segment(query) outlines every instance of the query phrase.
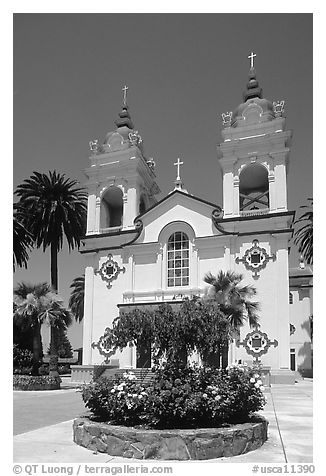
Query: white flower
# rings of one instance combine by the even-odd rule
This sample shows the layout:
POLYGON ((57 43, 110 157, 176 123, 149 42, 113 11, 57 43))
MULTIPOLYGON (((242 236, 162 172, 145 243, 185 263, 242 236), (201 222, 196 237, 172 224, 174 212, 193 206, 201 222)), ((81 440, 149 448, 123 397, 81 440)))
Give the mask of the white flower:
POLYGON ((251 377, 253 378, 250 378, 250 383, 255 383, 255 378, 251 377))
POLYGON ((260 385, 262 385, 262 381, 260 380, 259 380, 256 382, 260 385))
POLYGON ((266 390, 265 389, 265 388, 262 384, 260 387, 261 392, 262 391, 266 390))
POLYGON ((115 389, 113 388, 111 391, 111 393, 115 393, 115 389))
POLYGON ((258 388, 260 387, 260 383, 259 385, 257 381, 254 386, 257 388, 258 388))
POLYGON ((215 398, 216 401, 219 401, 221 398, 220 394, 219 396, 218 394, 215 398))
POLYGON ((132 372, 125 372, 123 375, 124 378, 128 380, 135 380, 137 379, 136 375, 132 372))
POLYGON ((208 397, 206 393, 204 393, 203 396, 203 398, 207 398, 208 397))
POLYGON ((254 375, 255 378, 259 378, 260 375, 256 373, 254 375))

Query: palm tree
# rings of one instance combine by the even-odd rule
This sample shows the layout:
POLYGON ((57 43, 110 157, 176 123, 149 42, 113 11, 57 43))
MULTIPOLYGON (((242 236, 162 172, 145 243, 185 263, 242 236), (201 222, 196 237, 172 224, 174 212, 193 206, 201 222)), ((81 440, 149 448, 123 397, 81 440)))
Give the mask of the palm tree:
POLYGON ((33 246, 33 237, 31 233, 24 225, 24 221, 26 221, 23 211, 14 203, 13 228, 13 268, 15 272, 16 267, 23 267, 27 268, 27 262, 29 258, 28 252, 32 250, 33 246))
MULTIPOLYGON (((62 301, 57 294, 53 292, 47 283, 43 283, 34 285, 22 282, 18 284, 14 291, 14 302, 15 306, 14 317, 14 323, 23 330, 31 329, 33 333, 33 359, 32 374, 37 376, 42 356, 41 326, 45 323, 56 329, 65 329, 70 325, 72 321, 70 313, 63 306, 62 301)), ((55 376, 59 374, 51 367, 51 360, 50 362, 50 375, 55 376)))
POLYGON ((313 208, 313 199, 309 197, 308 201, 310 202, 309 205, 304 205, 299 208, 309 209, 299 217, 294 223, 302 225, 295 233, 294 244, 298 245, 298 249, 301 254, 308 264, 313 264, 313 208))
POLYGON ((84 302, 85 280, 85 275, 75 278, 70 286, 71 290, 72 289, 68 305, 75 318, 77 322, 82 322, 84 315, 84 302))
MULTIPOLYGON (((250 285, 242 285, 240 284, 243 279, 243 275, 229 271, 225 272, 221 271, 215 276, 210 272, 204 276, 204 281, 211 286, 206 297, 208 299, 214 300, 218 305, 220 310, 229 320, 234 333, 238 333, 240 327, 244 325, 244 321, 248 320, 250 327, 257 327, 259 324, 258 310, 259 306, 258 302, 252 301, 251 298, 257 294, 256 288, 250 285)), ((222 367, 226 366, 227 361, 228 343, 226 343, 222 355, 222 367)))
POLYGON ((221 311, 228 317, 233 328, 236 330, 243 326, 245 320, 248 320, 250 327, 257 327, 259 318, 257 312, 259 308, 258 302, 251 301, 251 298, 257 294, 256 288, 250 285, 240 286, 243 276, 244 275, 229 271, 226 272, 220 271, 216 277, 210 272, 204 276, 204 281, 212 286, 209 293, 209 297, 213 298, 219 305, 221 311))
MULTIPOLYGON (((51 262, 51 286, 54 291, 58 292, 58 253, 62 248, 65 236, 68 245, 69 251, 80 245, 80 240, 84 233, 87 207, 86 202, 87 196, 83 188, 77 187, 78 182, 67 178, 62 174, 50 171, 48 175, 34 171, 32 176, 17 187, 15 194, 20 198, 19 205, 27 217, 26 227, 30 230, 34 238, 36 247, 42 247, 44 252, 50 246, 51 262)), ((52 354, 51 359, 53 367, 57 367, 58 355, 52 354)), ((55 327, 51 326, 51 341, 56 342, 55 327)), ((54 353, 55 344, 51 348, 54 353)))

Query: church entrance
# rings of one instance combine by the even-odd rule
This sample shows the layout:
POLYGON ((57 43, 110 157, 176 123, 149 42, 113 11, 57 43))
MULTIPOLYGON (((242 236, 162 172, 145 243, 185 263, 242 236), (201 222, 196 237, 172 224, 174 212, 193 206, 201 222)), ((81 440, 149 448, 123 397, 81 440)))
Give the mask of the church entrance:
POLYGON ((151 346, 150 342, 146 342, 137 346, 136 353, 136 368, 151 368, 152 364, 151 353, 151 346))
MULTIPOLYGON (((152 356, 151 342, 145 338, 143 342, 138 342, 136 349, 136 369, 146 369, 151 368, 154 364, 152 356)), ((225 345, 221 345, 218 352, 208 353, 202 360, 203 364, 210 367, 220 368, 224 369, 227 368, 229 359, 229 346, 227 342, 225 345)), ((156 302, 158 303, 124 304, 117 305, 120 313, 128 313, 138 309, 145 309, 149 311, 162 304, 162 302, 156 302)), ((180 350, 178 357, 180 363, 186 364, 188 357, 186 348, 180 350)), ((181 301, 167 302, 174 308, 179 308, 182 302, 181 301)))
POLYGON ((204 365, 213 367, 217 368, 221 368, 225 369, 228 365, 228 351, 229 349, 227 344, 221 348, 219 352, 215 353, 211 353, 206 356, 204 365))

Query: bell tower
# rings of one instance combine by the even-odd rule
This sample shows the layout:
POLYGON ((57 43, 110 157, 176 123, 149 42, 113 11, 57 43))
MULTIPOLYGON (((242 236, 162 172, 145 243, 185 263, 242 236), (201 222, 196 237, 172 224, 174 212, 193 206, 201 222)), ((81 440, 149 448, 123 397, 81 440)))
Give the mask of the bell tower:
MULTIPOLYGON (((254 53, 249 56, 250 61, 249 78, 243 97, 243 101, 234 111, 222 115, 224 127, 221 132, 223 141, 218 146, 219 161, 223 176, 223 211, 216 219, 217 228, 226 235, 226 252, 230 257, 228 267, 243 276, 247 283, 251 284, 256 288, 259 305, 259 329, 269 340, 271 347, 263 349, 262 341, 255 341, 257 352, 261 352, 261 362, 271 370, 271 377, 274 383, 280 383, 282 379, 290 383, 293 379, 289 366, 290 361, 289 282, 288 253, 293 230, 292 227, 294 212, 288 210, 287 199, 287 175, 292 132, 286 129, 284 113, 284 101, 271 102, 263 97, 263 91, 259 84, 254 66, 254 53)), ((248 360, 248 348, 234 348, 234 359, 248 360)), ((247 342, 254 330, 257 336, 259 331, 248 328, 240 328, 241 342, 247 342)))
POLYGON ((155 195, 161 191, 156 183, 154 170, 155 166, 153 159, 147 159, 144 154, 143 143, 142 139, 132 122, 127 103, 127 94, 128 88, 126 85, 123 89, 123 102, 121 111, 118 118, 115 122, 116 130, 107 133, 102 144, 97 140, 89 142, 91 153, 89 158, 91 165, 85 171, 87 178, 88 196, 87 235, 92 235, 123 231, 135 228, 134 221, 137 216, 145 211, 156 202, 155 195))
POLYGON ((222 131, 223 142, 218 146, 219 161, 223 175, 223 202, 224 218, 283 212, 287 211, 287 187, 286 180, 292 132, 285 129, 284 100, 272 103, 263 97, 263 92, 257 80, 254 65, 254 59, 256 55, 252 54, 248 57, 251 61, 247 86, 243 94, 243 101, 234 111, 222 115, 224 129, 222 131))

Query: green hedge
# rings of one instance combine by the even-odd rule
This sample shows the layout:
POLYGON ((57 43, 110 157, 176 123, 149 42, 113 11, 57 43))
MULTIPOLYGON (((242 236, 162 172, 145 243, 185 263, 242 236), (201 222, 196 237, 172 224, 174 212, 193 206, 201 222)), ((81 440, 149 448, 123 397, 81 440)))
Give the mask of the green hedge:
POLYGON ((18 375, 13 375, 13 386, 14 390, 51 390, 60 388, 61 379, 60 377, 40 376, 18 375))

